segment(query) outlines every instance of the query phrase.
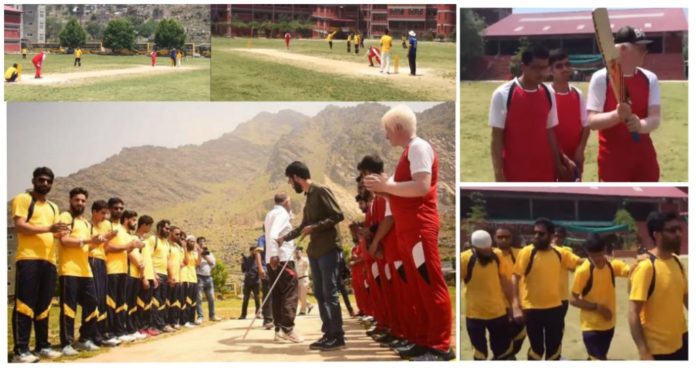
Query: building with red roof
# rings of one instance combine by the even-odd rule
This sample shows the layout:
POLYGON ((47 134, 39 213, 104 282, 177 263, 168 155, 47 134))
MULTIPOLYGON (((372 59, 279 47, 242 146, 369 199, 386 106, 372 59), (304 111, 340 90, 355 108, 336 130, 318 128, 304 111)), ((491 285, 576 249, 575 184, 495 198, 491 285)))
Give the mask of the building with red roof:
MULTIPOLYGON (((477 202, 476 198, 482 198, 485 203, 486 223, 493 227, 503 224, 516 228, 520 233, 531 234, 531 226, 536 218, 546 217, 558 224, 567 228, 572 237, 583 239, 590 233, 595 232, 599 233, 616 232, 624 237, 627 249, 641 245, 651 249, 653 244, 646 227, 645 220, 650 212, 655 211, 679 213, 684 219, 688 221, 688 189, 675 187, 629 187, 585 186, 581 187, 559 186, 555 187, 487 186, 463 187, 461 191, 460 217, 467 220, 477 202), (636 222, 637 233, 629 235, 626 230, 618 226, 614 221, 617 211, 622 208, 628 211, 636 222)), ((685 220, 683 228, 681 254, 688 254, 688 227, 685 220)))
MULTIPOLYGON (((500 75, 506 68, 496 68, 496 63, 507 65, 520 46, 520 39, 525 38, 534 44, 540 44, 550 49, 564 49, 571 57, 571 62, 588 70, 584 75, 586 80, 591 72, 603 66, 599 57, 599 50, 595 39, 594 30, 590 9, 581 11, 538 13, 513 13, 488 26, 483 33, 485 41, 485 55, 478 63, 484 62, 488 64, 483 68, 472 66, 474 70, 467 70, 465 79, 509 79, 509 72, 500 75)), ((688 34, 688 24, 684 8, 644 8, 642 9, 609 9, 609 18, 614 32, 626 25, 642 30, 652 42, 648 47, 649 54, 646 58, 644 66, 658 75, 658 79, 685 80, 686 76, 683 52, 683 46, 688 34)))
POLYGON ((4 53, 19 53, 21 50, 22 28, 22 11, 14 6, 4 5, 4 53))

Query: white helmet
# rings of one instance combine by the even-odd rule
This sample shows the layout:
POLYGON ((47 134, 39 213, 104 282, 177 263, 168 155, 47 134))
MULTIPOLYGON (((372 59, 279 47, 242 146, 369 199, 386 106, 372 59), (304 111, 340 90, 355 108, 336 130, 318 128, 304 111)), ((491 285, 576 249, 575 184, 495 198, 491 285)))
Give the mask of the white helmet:
POLYGON ((492 240, 490 235, 487 231, 483 230, 475 230, 471 236, 471 240, 472 246, 478 249, 485 249, 490 248, 492 244, 492 240))

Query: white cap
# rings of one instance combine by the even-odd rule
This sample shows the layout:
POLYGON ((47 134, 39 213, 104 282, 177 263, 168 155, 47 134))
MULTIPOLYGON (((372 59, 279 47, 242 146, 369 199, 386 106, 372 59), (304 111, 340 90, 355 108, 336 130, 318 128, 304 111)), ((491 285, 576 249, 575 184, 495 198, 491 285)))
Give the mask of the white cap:
POLYGON ((416 33, 412 30, 407 33, 411 36, 415 37, 416 35, 416 33))
POLYGON ((490 235, 487 231, 483 230, 477 230, 472 233, 471 238, 471 242, 473 247, 480 249, 485 249, 490 248, 492 244, 492 240, 490 235))
POLYGON ((186 239, 186 241, 195 241, 196 239, 197 238, 193 235, 188 235, 186 239))

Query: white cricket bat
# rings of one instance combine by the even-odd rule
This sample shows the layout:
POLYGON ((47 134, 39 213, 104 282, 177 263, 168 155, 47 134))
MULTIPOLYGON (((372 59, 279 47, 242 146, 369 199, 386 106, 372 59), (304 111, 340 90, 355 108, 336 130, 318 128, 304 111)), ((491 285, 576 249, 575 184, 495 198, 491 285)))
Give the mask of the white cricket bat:
MULTIPOLYGON (((620 103, 627 101, 622 69, 619 60, 619 53, 614 44, 614 39, 608 14, 607 8, 597 8, 592 11, 592 15, 597 43, 603 58, 607 71, 608 80, 611 85, 615 99, 620 103)), ((634 132, 631 134, 634 141, 639 141, 639 134, 634 132)))

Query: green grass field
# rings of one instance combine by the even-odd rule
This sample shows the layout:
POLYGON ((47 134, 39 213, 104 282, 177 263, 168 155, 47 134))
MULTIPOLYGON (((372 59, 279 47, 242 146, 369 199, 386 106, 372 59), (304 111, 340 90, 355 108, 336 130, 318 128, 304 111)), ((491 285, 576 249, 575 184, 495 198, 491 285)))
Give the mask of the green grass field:
MULTIPOLYGON (((639 358, 637 350, 631 336, 628 324, 628 279, 616 277, 616 285, 617 305, 615 334, 608 355, 609 360, 635 360, 639 358)), ((562 360, 587 360, 587 353, 582 338, 582 333, 580 328, 579 309, 570 305, 565 320, 565 327, 562 345, 562 360)), ((473 360, 473 350, 467 333, 464 313, 465 307, 465 289, 463 288, 461 295, 461 306, 462 310, 461 325, 460 355, 462 360, 473 360)), ((526 338, 520 352, 517 356, 517 360, 526 360, 526 353, 529 348, 529 340, 526 338)), ((688 262, 686 258, 681 259, 686 269, 688 262)), ((631 258, 623 260, 630 264, 634 262, 631 258)), ((569 285, 572 285, 572 276, 569 272, 569 285)), ((489 350, 489 360, 491 355, 489 350)))
MULTIPOLYGON (((240 316, 242 303, 241 295, 229 296, 222 300, 216 300, 215 306, 216 315, 223 319, 236 318, 240 316)), ((59 325, 59 312, 58 298, 55 298, 49 313, 49 342, 51 342, 56 350, 60 350, 59 325)), ((13 302, 9 302, 7 307, 8 319, 7 323, 8 361, 12 359, 13 355, 13 343, 11 319, 12 315, 13 302)), ((100 351, 94 352, 81 352, 79 356, 61 358, 56 361, 67 361, 97 355, 109 350, 111 348, 103 347, 100 351)), ((451 302, 452 317, 456 314, 456 291, 455 287, 449 287, 449 291, 451 302)), ((207 321, 208 311, 208 304, 202 296, 203 310, 206 319, 203 325, 214 323, 207 321)), ((80 317, 75 320, 75 338, 79 338, 80 317)), ((253 317, 254 303, 251 299, 247 315, 253 317)), ((33 330, 30 339, 30 348, 34 349, 35 338, 33 330)), ((316 305, 316 301, 311 293, 308 296, 308 303, 316 305)), ((350 298, 353 308, 357 310, 357 305, 355 302, 354 295, 350 293, 350 298)), ((452 346, 456 345, 454 329, 452 337, 452 346)), ((81 307, 78 306, 76 313, 77 317, 81 315, 81 307)), ((341 306, 345 309, 342 298, 339 296, 341 306)), ((182 333, 187 329, 183 329, 173 333, 175 334, 182 333)), ((147 340, 133 342, 137 344, 142 343, 147 343, 147 340)), ((456 319, 453 317, 453 330, 455 326, 456 319)), ((314 314, 319 312, 315 309, 314 314)), ((347 315, 343 318, 348 318, 347 315)))
MULTIPOLYGON (((330 100, 351 101, 431 100, 437 101, 452 100, 455 95, 456 56, 454 43, 419 42, 418 68, 429 68, 438 79, 452 80, 451 87, 445 90, 428 88, 428 76, 417 77, 412 81, 406 80, 402 83, 395 83, 394 78, 389 79, 379 78, 378 68, 372 68, 376 76, 351 74, 346 72, 364 71, 369 72, 368 61, 362 49, 359 56, 346 53, 345 41, 335 41, 333 50, 329 49, 327 42, 322 40, 291 40, 290 51, 285 50, 284 40, 279 39, 213 38, 212 75, 212 85, 211 92, 213 100, 241 100, 326 101, 330 100), (231 49, 268 49, 326 59, 327 66, 321 70, 314 70, 276 58, 265 57, 252 53, 235 51, 231 49), (348 62, 349 67, 339 71, 331 72, 331 60, 348 62)), ((395 43, 393 54, 400 56, 401 73, 407 73, 408 63, 405 50, 395 43)), ((376 40, 365 40, 365 46, 376 44, 376 40)))
MULTIPOLYGON (((461 81, 460 168, 460 182, 487 182, 494 181, 490 152, 491 131, 488 125, 488 113, 491 94, 502 82, 471 82, 461 81)), ((688 86, 686 82, 661 82, 660 87, 662 102, 662 118, 661 125, 651 136, 656 149, 661 171, 660 180, 667 182, 683 182, 688 180, 688 86)), ((592 131, 585 152, 585 170, 582 181, 589 182, 598 182, 597 163, 598 138, 596 132, 592 131)), ((588 83, 575 84, 583 90, 583 95, 587 96, 588 83)))
MULTIPOLYGON (((47 56, 42 74, 45 78, 58 77, 65 73, 78 73, 104 71, 104 77, 88 78, 80 78, 64 83, 36 84, 28 82, 33 81, 34 68, 31 62, 31 54, 23 61, 20 55, 6 54, 4 64, 5 70, 14 63, 20 63, 22 67, 22 80, 16 83, 5 83, 5 101, 12 101, 183 101, 206 101, 210 99, 210 59, 200 58, 188 58, 183 65, 191 69, 152 74, 140 73, 117 76, 109 76, 110 71, 135 67, 150 66, 150 58, 145 56, 125 56, 83 55, 81 68, 73 67, 74 56, 53 54, 47 56)), ((157 57, 157 69, 168 67, 169 58, 157 57)))

